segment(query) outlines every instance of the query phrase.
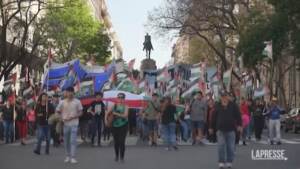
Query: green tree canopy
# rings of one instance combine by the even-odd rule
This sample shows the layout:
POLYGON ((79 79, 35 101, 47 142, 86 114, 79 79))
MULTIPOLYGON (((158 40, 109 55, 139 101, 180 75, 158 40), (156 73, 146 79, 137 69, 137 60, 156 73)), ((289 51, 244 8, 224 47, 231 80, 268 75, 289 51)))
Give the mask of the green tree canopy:
MULTIPOLYGON (((95 56, 97 62, 102 63, 106 61, 111 55, 110 48, 110 40, 108 36, 104 33, 104 29, 102 24, 97 21, 91 14, 91 12, 85 1, 81 0, 63 0, 63 7, 49 7, 43 20, 45 23, 46 35, 45 37, 50 43, 53 47, 55 51, 55 60, 60 61, 67 61, 74 58, 79 58, 85 61, 88 60, 90 55, 95 56)), ((48 48, 49 43, 44 45, 48 48)))

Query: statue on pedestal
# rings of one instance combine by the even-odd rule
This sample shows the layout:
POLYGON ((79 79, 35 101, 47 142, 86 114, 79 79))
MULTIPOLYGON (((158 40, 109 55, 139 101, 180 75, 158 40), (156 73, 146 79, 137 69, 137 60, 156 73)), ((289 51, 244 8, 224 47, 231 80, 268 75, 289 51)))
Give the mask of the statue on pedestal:
POLYGON ((150 59, 151 55, 151 50, 154 50, 151 42, 151 37, 148 33, 145 35, 145 39, 143 44, 144 46, 143 50, 146 50, 146 58, 149 59, 150 59))

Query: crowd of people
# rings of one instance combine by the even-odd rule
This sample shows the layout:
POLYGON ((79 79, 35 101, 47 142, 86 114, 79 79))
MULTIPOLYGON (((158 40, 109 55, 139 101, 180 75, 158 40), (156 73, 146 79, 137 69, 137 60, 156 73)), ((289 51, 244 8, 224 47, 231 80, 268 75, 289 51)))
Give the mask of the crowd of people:
POLYGON ((35 154, 40 155, 42 142, 46 141, 45 154, 49 154, 51 140, 53 140, 53 146, 56 147, 63 143, 65 148, 66 154, 65 162, 77 163, 76 157, 77 139, 79 133, 83 142, 95 146, 102 146, 102 141, 110 140, 111 133, 114 141, 115 160, 124 162, 125 154, 125 141, 129 131, 129 135, 138 135, 143 141, 148 142, 150 146, 156 147, 160 138, 163 140, 167 150, 178 150, 177 141, 189 142, 193 145, 204 145, 205 141, 218 144, 219 162, 220 168, 226 167, 230 168, 234 159, 235 145, 242 141, 242 144, 246 146, 253 133, 257 142, 262 139, 263 128, 268 128, 270 144, 281 144, 280 125, 280 114, 284 111, 278 106, 276 98, 273 98, 271 102, 267 104, 261 99, 252 100, 243 98, 236 100, 224 91, 221 91, 221 96, 220 101, 216 101, 209 95, 203 95, 201 91, 194 92, 190 99, 185 100, 183 111, 178 112, 177 106, 172 101, 171 97, 165 97, 161 98, 154 92, 146 107, 142 108, 129 108, 125 103, 126 95, 120 92, 116 102, 109 106, 102 100, 103 96, 101 92, 95 94, 95 99, 91 104, 82 106, 81 102, 74 97, 74 87, 69 87, 64 92, 63 96, 54 95, 50 98, 46 93, 41 93, 38 98, 34 107, 27 106, 26 101, 21 99, 14 103, 8 101, 1 107, 0 126, 0 139, 9 144, 18 139, 21 145, 26 145, 26 139, 28 136, 36 136, 37 143, 34 149, 35 154))

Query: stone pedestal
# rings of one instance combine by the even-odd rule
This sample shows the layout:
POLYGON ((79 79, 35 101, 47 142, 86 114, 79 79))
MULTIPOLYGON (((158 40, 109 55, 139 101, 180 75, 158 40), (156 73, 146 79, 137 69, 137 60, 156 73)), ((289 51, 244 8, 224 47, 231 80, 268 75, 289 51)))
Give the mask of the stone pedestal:
POLYGON ((141 61, 141 65, 140 69, 143 73, 144 70, 157 70, 156 61, 152 59, 145 59, 141 61))

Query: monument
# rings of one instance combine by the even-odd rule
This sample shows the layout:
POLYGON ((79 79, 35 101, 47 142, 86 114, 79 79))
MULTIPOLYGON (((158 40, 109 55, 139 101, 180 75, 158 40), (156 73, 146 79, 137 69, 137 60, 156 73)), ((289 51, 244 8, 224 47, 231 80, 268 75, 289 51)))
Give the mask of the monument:
POLYGON ((154 50, 154 49, 151 42, 151 37, 148 33, 145 35, 145 39, 143 45, 143 50, 146 51, 146 58, 142 60, 140 69, 142 73, 143 72, 145 71, 143 70, 155 70, 157 69, 155 60, 151 59, 151 51, 154 50))

